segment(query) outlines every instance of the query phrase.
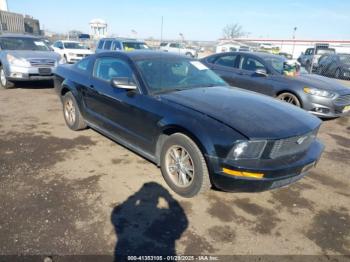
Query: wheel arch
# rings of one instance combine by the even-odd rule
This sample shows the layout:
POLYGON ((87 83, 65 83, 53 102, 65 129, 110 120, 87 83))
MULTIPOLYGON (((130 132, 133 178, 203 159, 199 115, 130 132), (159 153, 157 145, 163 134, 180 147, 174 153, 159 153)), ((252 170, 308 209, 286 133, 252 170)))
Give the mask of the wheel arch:
POLYGON ((163 127, 158 137, 155 150, 156 161, 158 166, 160 165, 160 157, 162 148, 164 143, 168 137, 174 134, 179 133, 183 134, 189 137, 198 147, 204 156, 207 154, 207 150, 203 143, 202 143, 201 139, 188 129, 183 127, 180 125, 171 125, 163 127))

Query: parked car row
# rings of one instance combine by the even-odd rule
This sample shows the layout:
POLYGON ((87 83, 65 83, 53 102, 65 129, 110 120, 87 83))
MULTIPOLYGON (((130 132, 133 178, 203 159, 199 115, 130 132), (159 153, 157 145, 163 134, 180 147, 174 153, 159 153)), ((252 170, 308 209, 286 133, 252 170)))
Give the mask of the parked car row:
POLYGON ((297 67, 281 56, 264 53, 231 52, 212 55, 199 61, 190 56, 161 51, 152 51, 136 40, 114 39, 101 39, 95 54, 87 53, 73 65, 64 64, 75 54, 81 54, 82 46, 78 43, 70 41, 60 41, 55 43, 62 55, 53 52, 42 40, 33 37, 15 36, 1 36, 0 40, 1 52, 1 63, 0 78, 1 86, 7 87, 10 80, 33 80, 54 79, 55 87, 62 101, 64 118, 69 128, 77 131, 89 127, 96 130, 158 165, 167 184, 177 193, 185 197, 191 197, 207 190, 212 186, 227 191, 262 191, 287 185, 304 177, 319 160, 324 148, 317 136, 321 121, 311 114, 323 117, 338 117, 350 112, 350 91, 333 80, 310 74, 300 74, 297 67))

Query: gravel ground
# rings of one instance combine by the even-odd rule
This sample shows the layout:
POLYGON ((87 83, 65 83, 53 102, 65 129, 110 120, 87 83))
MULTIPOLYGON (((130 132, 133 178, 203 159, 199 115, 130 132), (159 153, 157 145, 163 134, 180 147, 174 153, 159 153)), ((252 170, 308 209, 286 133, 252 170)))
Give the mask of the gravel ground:
POLYGON ((162 179, 160 171, 156 166, 91 129, 80 132, 70 131, 65 125, 59 100, 49 83, 23 84, 16 89, 0 91, 0 255, 21 254, 65 254, 111 254, 128 251, 132 254, 142 249, 146 254, 152 252, 170 254, 211 254, 219 255, 242 254, 308 254, 350 254, 350 116, 324 122, 320 131, 320 137, 327 147, 319 165, 303 180, 289 187, 268 192, 252 194, 242 193, 228 193, 212 191, 193 199, 183 199, 173 194, 162 179))

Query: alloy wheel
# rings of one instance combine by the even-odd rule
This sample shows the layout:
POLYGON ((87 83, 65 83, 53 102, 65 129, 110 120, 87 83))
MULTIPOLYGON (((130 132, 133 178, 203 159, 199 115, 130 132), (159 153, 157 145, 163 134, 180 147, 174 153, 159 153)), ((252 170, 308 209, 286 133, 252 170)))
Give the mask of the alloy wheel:
POLYGON ((284 93, 282 94, 277 97, 278 99, 293 105, 299 107, 301 107, 300 103, 297 97, 294 95, 290 93, 284 93))
POLYGON ((65 117, 67 121, 70 125, 73 125, 75 122, 76 115, 75 112, 75 108, 72 99, 68 99, 65 103, 64 108, 65 117))
POLYGON ((1 69, 0 73, 0 77, 1 85, 5 87, 7 85, 7 81, 5 73, 3 69, 1 69))
POLYGON ((176 186, 184 188, 189 186, 193 183, 195 173, 194 170, 194 163, 190 155, 185 148, 175 145, 168 149, 166 153, 166 157, 165 162, 166 166, 166 170, 170 178, 176 186))

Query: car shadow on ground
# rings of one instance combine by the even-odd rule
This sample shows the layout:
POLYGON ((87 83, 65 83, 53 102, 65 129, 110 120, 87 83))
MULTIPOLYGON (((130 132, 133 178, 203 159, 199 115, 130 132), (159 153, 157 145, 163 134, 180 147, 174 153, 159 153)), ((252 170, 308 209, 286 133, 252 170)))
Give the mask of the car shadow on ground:
POLYGON ((54 88, 54 86, 53 81, 23 81, 19 82, 16 82, 14 88, 21 89, 49 89, 54 88))
POLYGON ((175 241, 179 239, 188 226, 188 220, 184 211, 180 205, 170 194, 167 190, 160 185, 154 182, 150 182, 143 185, 141 189, 133 195, 129 197, 126 201, 115 207, 111 216, 111 221, 115 229, 117 237, 117 241, 114 252, 116 261, 120 261, 128 255, 136 256, 141 255, 176 255, 175 245, 175 241))

